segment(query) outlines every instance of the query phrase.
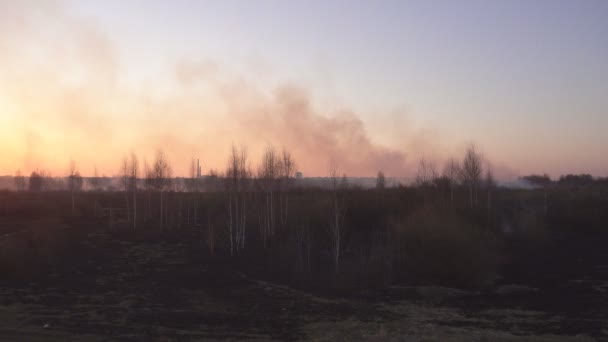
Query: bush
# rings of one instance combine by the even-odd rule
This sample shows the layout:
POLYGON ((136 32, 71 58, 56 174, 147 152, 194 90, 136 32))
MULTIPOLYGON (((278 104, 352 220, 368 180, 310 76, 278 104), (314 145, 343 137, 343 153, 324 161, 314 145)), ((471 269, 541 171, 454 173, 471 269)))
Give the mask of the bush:
POLYGON ((394 277, 397 281, 418 284, 436 284, 448 286, 473 286, 486 284, 495 278, 498 264, 498 246, 495 234, 454 215, 430 210, 422 210, 414 213, 405 219, 392 224, 394 267, 394 277))

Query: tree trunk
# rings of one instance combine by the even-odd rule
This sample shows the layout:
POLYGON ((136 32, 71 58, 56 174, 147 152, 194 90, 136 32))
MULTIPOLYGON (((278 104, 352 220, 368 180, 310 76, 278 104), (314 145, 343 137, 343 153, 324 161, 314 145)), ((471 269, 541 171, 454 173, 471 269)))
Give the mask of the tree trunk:
POLYGON ((489 210, 491 207, 491 189, 488 189, 487 200, 487 204, 489 210))
POLYGON ((198 221, 198 191, 196 194, 195 192, 194 210, 194 225, 197 225, 198 221))
POLYGON ((177 220, 178 220, 177 224, 180 229, 182 224, 183 204, 183 195, 179 194, 178 211, 178 215, 177 220))
POLYGON ((339 210, 340 210, 338 202, 337 193, 334 199, 334 229, 333 233, 334 237, 334 249, 335 247, 334 254, 335 272, 338 273, 339 271, 339 266, 340 244, 340 215, 339 210))
POLYGON ((544 195, 544 215, 546 216, 548 212, 548 196, 547 191, 545 188, 544 195))
POLYGON ((287 225, 288 221, 288 215, 289 199, 289 195, 287 191, 285 194, 285 223, 283 224, 287 225))
POLYGON ((160 191, 160 231, 162 234, 163 230, 163 193, 164 192, 160 191))
POLYGON ((229 226, 230 246, 230 254, 232 257, 234 253, 233 250, 233 226, 232 207, 232 199, 230 195, 229 200, 229 226))
POLYGON ((187 203, 186 207, 187 215, 187 225, 190 226, 191 224, 191 219, 190 221, 191 213, 191 204, 193 201, 193 200, 191 201, 186 201, 187 203))
POLYGON ((473 186, 471 185, 469 186, 470 198, 470 206, 472 209, 474 205, 473 200, 473 186))
POLYGON ((451 206, 453 209, 454 205, 454 188, 453 183, 450 187, 450 196, 451 206))
POLYGON ((75 216, 75 196, 74 191, 71 191, 71 215, 74 216, 75 216))
POLYGON ((134 188, 133 195, 133 228, 134 232, 136 230, 137 214, 137 193, 135 189, 134 188))
POLYGON ((128 192, 129 191, 125 190, 125 199, 127 214, 127 219, 130 223, 131 218, 130 209, 128 194, 128 192))
POLYGON ((246 226, 246 199, 244 193, 242 198, 243 202, 241 206, 242 210, 242 232, 241 249, 244 250, 245 246, 246 226))

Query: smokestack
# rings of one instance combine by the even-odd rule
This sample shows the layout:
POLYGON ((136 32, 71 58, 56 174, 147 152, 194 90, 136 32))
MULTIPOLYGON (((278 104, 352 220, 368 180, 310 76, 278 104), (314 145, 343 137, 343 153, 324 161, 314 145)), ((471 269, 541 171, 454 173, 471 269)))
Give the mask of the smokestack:
POLYGON ((197 158, 197 178, 200 178, 201 176, 201 170, 200 163, 200 159, 197 158))

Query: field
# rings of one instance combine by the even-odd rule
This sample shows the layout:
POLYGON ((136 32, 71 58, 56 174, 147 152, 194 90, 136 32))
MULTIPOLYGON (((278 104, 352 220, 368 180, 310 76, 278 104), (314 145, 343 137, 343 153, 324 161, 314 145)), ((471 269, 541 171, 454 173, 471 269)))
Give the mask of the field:
POLYGON ((564 231, 544 239, 542 249, 531 248, 502 262, 495 280, 484 285, 455 288, 431 284, 410 284, 399 282, 380 287, 340 286, 314 286, 293 280, 280 282, 281 275, 273 276, 272 268, 262 272, 249 268, 247 263, 221 254, 210 257, 206 236, 201 229, 184 228, 159 234, 146 233, 156 229, 142 225, 137 235, 126 229, 110 228, 104 219, 63 217, 18 219, 7 210, 2 225, 2 250, 4 278, 0 286, 0 341, 54 341, 77 340, 89 341, 288 340, 344 341, 363 340, 393 341, 509 341, 522 339, 528 341, 590 341, 608 338, 608 254, 606 235, 599 233, 580 234, 564 231))

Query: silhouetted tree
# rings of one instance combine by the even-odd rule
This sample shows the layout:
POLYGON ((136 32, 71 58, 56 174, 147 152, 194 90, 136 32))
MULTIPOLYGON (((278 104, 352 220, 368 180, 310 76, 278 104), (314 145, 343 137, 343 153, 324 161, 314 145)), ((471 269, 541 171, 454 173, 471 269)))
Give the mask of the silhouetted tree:
POLYGON ((492 204, 492 193, 494 189, 496 186, 496 182, 494 178, 493 171, 491 166, 488 162, 486 166, 486 171, 484 181, 484 185, 486 189, 487 193, 487 208, 490 209, 492 204))
POLYGON ((121 188, 124 192, 124 196, 127 214, 127 219, 130 223, 131 217, 130 204, 129 197, 130 175, 129 158, 126 156, 124 156, 121 164, 119 172, 120 184, 121 188))
POLYGON ((376 180, 376 189, 379 190, 384 190, 386 187, 386 181, 384 173, 382 171, 378 171, 377 177, 376 180))
POLYGON ((461 172, 460 166, 457 160, 450 158, 446 164, 444 168, 443 175, 449 183, 450 193, 450 201, 452 208, 454 205, 454 190, 457 185, 459 176, 461 172))
POLYGON ((438 176, 437 169, 435 163, 431 161, 427 160, 424 157, 420 159, 416 175, 415 181, 418 186, 423 188, 433 187, 438 176))
POLYGON ((131 151, 128 168, 129 174, 129 188, 132 193, 133 203, 133 211, 132 216, 133 220, 133 229, 136 230, 137 214, 137 183, 139 172, 139 162, 137 157, 135 153, 131 151))
POLYGON ((36 192, 45 191, 49 190, 52 186, 52 179, 51 175, 48 171, 42 170, 37 170, 32 172, 29 178, 28 189, 30 191, 36 192))
POLYGON ((438 175, 436 167, 434 162, 426 160, 424 157, 420 159, 415 181, 418 187, 422 189, 424 198, 424 204, 425 208, 428 204, 431 196, 432 189, 436 187, 438 175))
POLYGON ((296 266, 299 272, 303 272, 301 271, 310 272, 311 270, 311 240, 312 240, 310 228, 308 225, 304 224, 304 225, 299 226, 294 230, 295 244, 297 248, 296 255, 296 266))
POLYGON ((153 190, 152 179, 152 173, 151 169, 148 164, 147 160, 144 157, 144 168, 143 172, 144 182, 144 187, 146 191, 147 197, 147 201, 146 210, 144 214, 144 220, 147 221, 151 219, 152 213, 152 194, 153 190))
POLYGON ((561 185, 580 186, 585 186, 593 184, 593 177, 589 174, 580 174, 576 175, 572 174, 567 174, 569 175, 564 175, 560 176, 558 183, 561 185))
POLYGON ((25 190, 26 188, 26 182, 25 178, 22 174, 20 170, 17 170, 15 175, 14 177, 14 181, 16 190, 20 192, 25 190))
POLYGON ((96 192, 101 190, 102 181, 101 180, 99 176, 97 167, 95 166, 94 168, 93 175, 90 179, 89 177, 89 183, 91 190, 96 191, 96 192))
POLYGON ((42 191, 44 186, 44 177, 41 173, 37 171, 33 171, 30 176, 29 179, 29 191, 36 192, 42 191))
MULTIPOLYGON (((90 190, 96 193, 100 191, 102 186, 102 181, 100 177, 99 178, 98 170, 96 166, 94 166, 93 176, 89 178, 88 183, 89 181, 90 190)), ((97 206, 98 208, 97 194, 95 194, 94 203, 94 208, 95 218, 97 215, 97 206)))
POLYGON ((261 229, 262 232, 263 246, 266 247, 267 241, 275 234, 274 194, 277 187, 277 179, 279 176, 281 166, 275 150, 273 146, 269 145, 264 152, 258 175, 258 180, 262 187, 265 194, 265 202, 262 228, 261 229))
POLYGON ((219 191, 221 188, 221 184, 220 180, 221 176, 219 172, 218 171, 214 169, 209 169, 208 174, 204 179, 204 186, 207 192, 208 191, 215 192, 215 191, 219 191))
POLYGON ((344 233, 344 220, 346 213, 345 191, 347 190, 348 184, 345 173, 340 182, 337 169, 337 167, 331 163, 329 172, 331 185, 332 197, 332 214, 330 226, 330 234, 332 242, 333 251, 334 267, 337 274, 339 272, 342 237, 344 233))
POLYGON ((187 221, 190 225, 190 207, 192 207, 194 224, 198 224, 198 203, 199 193, 201 186, 201 179, 199 178, 200 170, 197 160, 193 158, 191 161, 190 170, 190 178, 186 179, 186 183, 185 184, 190 197, 192 201, 191 205, 188 205, 187 212, 187 221))
POLYGON ((280 205, 280 210, 281 225, 286 226, 288 217, 289 197, 289 192, 295 180, 295 173, 296 165, 290 153, 283 147, 282 153, 282 157, 279 163, 280 193, 281 194, 279 203, 280 205))
POLYGON ((225 183, 228 196, 228 226, 230 238, 230 245, 231 255, 238 253, 245 248, 245 244, 247 220, 247 194, 249 190, 249 179, 251 173, 248 166, 248 155, 247 151, 243 146, 239 149, 233 145, 230 154, 226 171, 225 183))
POLYGON ((530 175, 521 177, 521 181, 522 180, 528 183, 533 186, 537 186, 544 187, 550 185, 552 182, 551 178, 546 174, 542 174, 544 175, 530 175))
POLYGON ((77 168, 75 161, 72 160, 70 163, 68 176, 67 183, 68 189, 71 195, 71 204, 72 216, 74 216, 75 210, 75 194, 81 190, 83 185, 83 180, 77 168))
POLYGON ((159 224, 161 233, 163 230, 163 215, 164 211, 163 202, 163 193, 170 188, 172 179, 172 169, 167 158, 165 154, 162 150, 158 150, 156 154, 155 160, 151 170, 149 170, 150 174, 149 173, 148 178, 153 189, 160 193, 160 220, 159 224))
POLYGON ((467 149, 462 163, 461 174, 461 178, 464 185, 468 187, 470 199, 470 205, 472 209, 477 200, 477 193, 481 179, 482 171, 482 157, 474 144, 470 144, 467 149))
POLYGON ((349 189, 350 188, 350 184, 348 180, 346 173, 343 173, 342 177, 339 184, 339 189, 343 191, 345 191, 349 189))

